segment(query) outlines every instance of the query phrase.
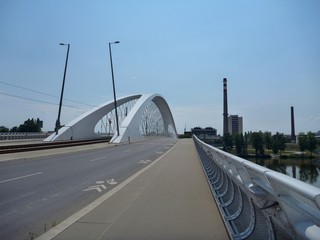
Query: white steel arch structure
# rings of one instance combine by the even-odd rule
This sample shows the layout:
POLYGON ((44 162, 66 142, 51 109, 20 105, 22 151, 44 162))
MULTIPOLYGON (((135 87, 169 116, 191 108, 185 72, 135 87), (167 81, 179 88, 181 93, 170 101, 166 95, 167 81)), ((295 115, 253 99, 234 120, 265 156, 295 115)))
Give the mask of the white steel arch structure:
MULTIPOLYGON (((118 143, 133 140, 141 140, 150 135, 162 135, 176 137, 177 135, 175 124, 170 108, 164 98, 158 94, 137 94, 117 99, 117 110, 129 102, 133 102, 132 107, 128 113, 128 108, 125 107, 126 112, 119 122, 119 137, 115 133, 110 142, 118 143)), ((114 102, 110 101, 92 109, 78 117, 61 128, 58 132, 58 134, 54 133, 43 141, 80 140, 89 139, 94 139, 100 136, 95 132, 95 128, 99 122, 109 113, 114 112, 114 102)))

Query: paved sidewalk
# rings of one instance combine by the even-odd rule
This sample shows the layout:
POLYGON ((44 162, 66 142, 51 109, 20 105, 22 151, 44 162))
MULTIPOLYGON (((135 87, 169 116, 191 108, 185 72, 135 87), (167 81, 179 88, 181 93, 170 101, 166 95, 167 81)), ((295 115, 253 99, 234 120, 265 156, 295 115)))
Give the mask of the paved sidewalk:
POLYGON ((118 185, 117 189, 102 196, 90 211, 84 209, 85 214, 77 219, 77 214, 70 218, 76 219, 73 223, 63 223, 40 237, 40 239, 50 239, 55 235, 54 240, 67 239, 73 240, 86 239, 164 239, 229 239, 211 193, 197 155, 192 139, 182 139, 176 145, 159 159, 152 163, 143 170, 124 183, 118 185), (63 230, 59 234, 59 228, 63 230))

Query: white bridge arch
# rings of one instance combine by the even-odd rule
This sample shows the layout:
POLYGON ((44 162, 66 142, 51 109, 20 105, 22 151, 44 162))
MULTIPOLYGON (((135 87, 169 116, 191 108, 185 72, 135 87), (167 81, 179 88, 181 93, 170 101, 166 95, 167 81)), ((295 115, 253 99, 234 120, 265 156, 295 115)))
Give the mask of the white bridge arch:
MULTIPOLYGON (((142 140, 148 135, 163 135, 175 137, 177 136, 175 124, 170 108, 164 98, 158 94, 138 94, 117 99, 117 109, 130 102, 134 102, 128 113, 127 106, 125 115, 119 123, 119 137, 115 132, 110 142, 118 143, 133 140, 142 140)), ((58 134, 54 133, 43 141, 79 140, 99 138, 99 134, 95 133, 95 128, 99 122, 110 112, 114 111, 114 101, 110 101, 94 108, 83 114, 59 129, 58 134)))

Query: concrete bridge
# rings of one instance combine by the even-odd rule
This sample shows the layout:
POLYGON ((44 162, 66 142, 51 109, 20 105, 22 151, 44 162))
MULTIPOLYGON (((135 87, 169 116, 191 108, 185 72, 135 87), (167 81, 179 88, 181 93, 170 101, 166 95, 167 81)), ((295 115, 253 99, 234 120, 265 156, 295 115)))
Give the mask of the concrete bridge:
MULTIPOLYGON (((223 152, 204 143, 195 137, 195 145, 212 192, 229 236, 233 239, 320 239, 320 189, 308 185, 297 180, 264 168, 245 160, 223 152)), ((121 122, 119 135, 115 134, 111 141, 116 143, 133 140, 140 140, 149 133, 159 135, 159 126, 161 126, 160 132, 164 135, 176 136, 176 129, 170 109, 165 100, 159 94, 150 94, 148 95, 135 95, 123 98, 117 101, 121 113, 121 106, 125 105, 132 101, 136 101, 130 111, 125 106, 126 111, 125 116, 121 122), (155 106, 150 109, 150 105, 155 106)), ((64 127, 58 135, 53 135, 47 139, 56 140, 72 138, 87 138, 94 135, 92 130, 98 119, 108 112, 112 111, 114 104, 110 102, 90 111, 64 127)), ((179 160, 189 149, 183 149, 183 153, 176 156, 179 160)), ((145 224, 153 219, 145 218, 145 224)), ((184 229, 186 234, 191 225, 184 229)), ((160 191, 160 184, 154 192, 160 191)), ((185 184, 191 179, 184 179, 185 184)), ((175 181, 182 180, 175 177, 175 181)), ((181 168, 185 167, 182 161, 181 168)), ((195 190, 191 189, 187 190, 191 192, 195 190)), ((140 239, 143 235, 137 235, 140 239)))
MULTIPOLYGON (((320 239, 320 189, 255 164, 215 148, 194 137, 194 139, 175 140, 174 146, 161 151, 157 150, 156 154, 163 154, 155 160, 146 159, 139 160, 138 165, 147 165, 129 177, 123 179, 119 185, 102 195, 91 203, 39 237, 39 239, 205 239, 320 239)), ((45 166, 49 165, 49 160, 55 162, 62 157, 61 165, 71 158, 76 162, 69 165, 75 167, 84 156, 88 166, 81 165, 80 178, 85 173, 92 178, 94 174, 92 164, 101 160, 98 170, 100 175, 102 167, 114 174, 113 169, 121 169, 122 162, 128 162, 127 172, 131 172, 135 165, 131 162, 143 157, 148 158, 146 153, 150 146, 164 144, 167 140, 156 140, 159 135, 175 137, 176 133, 174 122, 168 105, 159 94, 129 96, 118 100, 121 121, 119 135, 115 134, 113 143, 126 142, 130 143, 129 139, 134 140, 141 140, 150 135, 156 137, 145 141, 135 141, 130 144, 122 144, 118 150, 98 150, 99 157, 95 155, 87 162, 88 156, 95 153, 94 149, 75 156, 66 153, 57 153, 57 159, 42 157, 46 162, 45 166), (133 148, 139 155, 129 155, 133 148), (112 160, 114 155, 117 160, 112 160)), ((85 139, 98 136, 94 131, 102 117, 107 114, 104 121, 108 123, 112 116, 112 101, 97 107, 68 124, 47 139, 51 141, 67 139, 85 139)), ((46 170, 37 170, 38 172, 20 177, 12 177, 4 180, 0 179, 0 186, 27 177, 41 177, 46 170)), ((104 181, 95 180, 98 185, 92 186, 100 192, 107 188, 104 181)), ((8 169, 20 164, 28 164, 27 157, 24 153, 23 161, 8 165, 8 169)), ((41 157, 33 155, 39 153, 30 153, 30 158, 41 157)), ((115 184, 114 178, 106 183, 115 184)), ((71 167, 64 167, 62 174, 71 167)), ((34 165, 42 161, 30 161, 34 165)), ((82 192, 92 190, 93 188, 86 188, 82 192)), ((115 129, 114 125, 105 127, 115 129)), ((10 156, 11 160, 15 160, 15 156, 10 156)), ((64 176, 68 180, 68 173, 64 176)), ((55 182, 49 179, 49 183, 55 182)))
POLYGON ((320 189, 242 159, 208 145, 195 138, 180 140, 165 154, 109 192, 105 194, 88 206, 70 217, 37 239, 65 239, 314 239, 319 239, 320 233, 320 189))
POLYGON ((93 139, 101 136, 101 132, 105 129, 104 133, 114 135, 110 142, 117 143, 144 139, 144 137, 152 135, 160 135, 177 137, 177 133, 172 114, 168 105, 164 98, 158 94, 137 94, 117 99, 117 111, 115 111, 115 105, 113 101, 108 102, 101 105, 90 110, 64 126, 57 133, 53 133, 52 135, 45 139, 45 141, 74 140, 93 139), (100 135, 96 133, 95 129, 102 124, 100 135), (118 121, 119 126, 116 125, 118 121))

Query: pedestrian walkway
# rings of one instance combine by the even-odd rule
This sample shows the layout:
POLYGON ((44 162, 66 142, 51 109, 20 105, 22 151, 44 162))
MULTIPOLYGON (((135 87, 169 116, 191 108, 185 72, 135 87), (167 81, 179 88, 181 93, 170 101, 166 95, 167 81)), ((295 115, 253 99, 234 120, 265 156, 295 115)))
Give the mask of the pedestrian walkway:
MULTIPOLYGON (((40 237, 40 239, 68 240, 93 239, 164 239, 228 239, 226 229, 220 216, 204 174, 192 139, 183 139, 159 159, 152 163, 146 168, 121 185, 112 192, 106 193, 94 208, 72 223, 63 223, 40 237)), ((76 213, 73 219, 78 218, 76 213)))

